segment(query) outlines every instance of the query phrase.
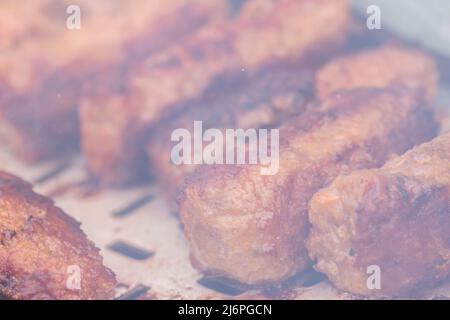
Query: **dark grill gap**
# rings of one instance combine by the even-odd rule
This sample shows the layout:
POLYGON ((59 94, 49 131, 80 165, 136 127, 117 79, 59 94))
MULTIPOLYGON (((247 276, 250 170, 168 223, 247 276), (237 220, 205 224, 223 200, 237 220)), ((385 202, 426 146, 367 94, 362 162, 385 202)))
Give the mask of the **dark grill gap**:
POLYGON ((227 279, 220 277, 202 277, 196 282, 199 284, 207 288, 229 296, 236 296, 241 294, 246 291, 245 286, 231 281, 227 279))
POLYGON ((145 260, 152 256, 154 252, 132 245, 120 240, 119 240, 108 246, 109 249, 125 256, 131 258, 135 260, 145 260))
POLYGON ((138 284, 138 285, 134 287, 117 298, 115 299, 118 300, 135 300, 142 296, 146 294, 150 288, 142 284, 138 284))
POLYGON ((71 167, 72 163, 69 161, 65 162, 63 162, 57 165, 52 169, 38 178, 34 180, 34 184, 41 184, 46 182, 54 178, 55 178, 71 167))
POLYGON ((150 202, 154 199, 154 196, 150 194, 141 197, 135 200, 123 208, 113 212, 112 215, 115 217, 123 217, 129 215, 140 208, 144 206, 150 202))

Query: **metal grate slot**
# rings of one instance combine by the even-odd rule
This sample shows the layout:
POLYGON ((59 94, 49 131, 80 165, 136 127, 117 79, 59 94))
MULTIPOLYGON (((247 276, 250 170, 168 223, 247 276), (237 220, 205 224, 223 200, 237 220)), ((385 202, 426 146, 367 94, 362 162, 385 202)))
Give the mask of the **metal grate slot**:
POLYGON ((141 197, 137 199, 125 207, 116 211, 115 211, 111 214, 115 217, 122 217, 127 216, 144 206, 150 202, 154 199, 154 196, 150 194, 141 197))
POLYGON ((63 162, 57 165, 52 169, 48 172, 39 177, 33 181, 35 185, 36 184, 42 184, 58 176, 71 167, 72 163, 73 162, 68 161, 67 162, 63 162))
POLYGON ((152 251, 146 250, 119 240, 108 246, 109 249, 130 258, 137 260, 145 260, 152 256, 155 253, 152 251))
POLYGON ((219 277, 203 277, 197 281, 199 284, 207 288, 229 296, 236 296, 241 294, 247 290, 244 286, 237 283, 233 283, 233 282, 227 279, 219 277))
POLYGON ((144 285, 140 284, 137 285, 117 298, 115 299, 118 300, 136 300, 147 293, 150 289, 150 288, 144 285))

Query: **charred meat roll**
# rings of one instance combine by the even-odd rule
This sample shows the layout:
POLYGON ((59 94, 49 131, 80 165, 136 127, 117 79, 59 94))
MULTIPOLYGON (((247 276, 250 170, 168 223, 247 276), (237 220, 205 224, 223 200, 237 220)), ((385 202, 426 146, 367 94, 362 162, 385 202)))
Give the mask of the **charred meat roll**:
POLYGON ((433 137, 437 129, 432 114, 414 90, 390 90, 360 89, 329 96, 311 110, 291 120, 280 128, 279 171, 274 175, 261 175, 261 165, 222 165, 203 167, 189 178, 179 200, 180 210, 191 252, 193 264, 205 273, 224 276, 249 284, 262 284, 282 280, 311 265, 305 245, 308 232, 308 202, 313 195, 338 175, 358 169, 378 167, 394 154, 401 154, 416 144, 426 141, 433 137))
POLYGON ((146 157, 144 145, 148 142, 148 132, 158 121, 171 116, 185 106, 184 102, 197 99, 218 82, 251 76, 269 65, 287 64, 302 61, 309 65, 327 54, 343 42, 349 17, 348 4, 346 0, 282 0, 278 1, 266 0, 247 1, 238 15, 231 21, 209 25, 165 51, 151 57, 134 69, 122 91, 93 98, 82 103, 80 112, 82 128, 82 147, 91 173, 107 184, 119 185, 131 182, 142 177, 146 167, 146 157))
POLYGON ((54 205, 50 199, 34 193, 30 184, 14 176, 0 171, 0 295, 13 299, 106 299, 113 298, 116 282, 114 274, 104 266, 99 251, 80 229, 80 224, 54 205))
POLYGON ((450 275, 450 133, 446 133, 432 141, 419 146, 401 156, 391 160, 379 169, 356 171, 348 175, 339 176, 326 188, 315 194, 310 203, 309 215, 312 226, 308 244, 311 256, 316 262, 316 269, 324 272, 336 287, 354 294, 372 297, 392 297, 405 296, 415 291, 418 295, 421 289, 433 286, 450 275))
POLYGON ((64 156, 77 150, 79 141, 78 107, 82 98, 95 92, 95 82, 87 84, 92 79, 106 74, 123 72, 150 55, 171 45, 210 20, 221 20, 227 10, 227 0, 168 0, 163 3, 144 0, 119 1, 99 0, 94 1, 82 0, 73 5, 72 1, 41 0, 37 1, 7 1, 0 4, 0 36, 5 33, 5 38, 0 39, 0 122, 5 139, 16 154, 24 160, 32 163, 58 156, 64 156), (66 26, 71 20, 67 12, 78 12, 70 9, 74 5, 81 13, 81 24, 79 29, 70 29, 66 26))
POLYGON ((438 76, 435 62, 431 56, 419 50, 390 45, 385 45, 380 47, 366 50, 334 59, 324 65, 316 75, 316 88, 318 97, 324 97, 336 91, 365 87, 380 88, 387 88, 395 86, 407 87, 416 90, 421 93, 426 97, 426 102, 432 103, 436 95, 438 80, 438 76))

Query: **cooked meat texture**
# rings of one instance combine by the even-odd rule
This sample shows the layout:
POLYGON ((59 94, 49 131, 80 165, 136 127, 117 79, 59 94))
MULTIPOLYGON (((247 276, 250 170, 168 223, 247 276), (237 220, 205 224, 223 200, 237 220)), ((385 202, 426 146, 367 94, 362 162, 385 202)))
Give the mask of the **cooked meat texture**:
POLYGON ((278 124, 285 119, 305 111, 308 103, 313 98, 313 72, 304 69, 296 70, 288 70, 281 68, 277 68, 264 71, 253 80, 238 82, 227 88, 222 87, 218 90, 214 90, 198 101, 192 103, 186 110, 176 117, 162 123, 155 128, 148 144, 148 153, 150 161, 150 169, 156 177, 159 183, 169 200, 173 202, 179 189, 182 185, 186 177, 193 173, 197 165, 193 164, 176 165, 171 162, 171 150, 175 143, 171 141, 171 133, 178 128, 183 128, 193 132, 194 121, 202 121, 203 131, 212 128, 224 129, 231 128, 267 128, 278 124))
POLYGON ((163 119, 175 114, 186 103, 201 96, 218 81, 238 77, 251 76, 268 65, 302 61, 307 65, 327 54, 343 41, 348 20, 348 5, 346 0, 331 1, 327 0, 259 0, 248 2, 234 20, 205 27, 175 46, 152 57, 137 67, 130 77, 127 88, 121 93, 98 98, 86 102, 81 106, 82 136, 82 146, 91 173, 107 184, 124 184, 143 176, 146 164, 145 148, 140 147, 148 142, 147 130, 163 119))
POLYGON ((80 224, 56 207, 51 200, 33 192, 31 185, 14 176, 0 171, 0 294, 7 298, 18 299, 105 299, 113 297, 116 283, 114 274, 104 266, 99 251, 80 229, 80 224), (77 266, 80 272, 81 290, 68 289, 67 283, 69 279, 72 266, 77 266))
POLYGON ((215 0, 206 2, 201 0, 166 0, 163 5, 152 1, 142 0, 120 1, 100 0, 94 1, 84 0, 76 1, 82 13, 81 29, 77 30, 69 30, 66 26, 68 15, 65 10, 74 3, 67 0, 59 1, 47 0, 33 1, 27 0, 17 6, 17 1, 10 5, 8 0, 5 6, 10 8, 1 13, 0 17, 5 19, 2 23, 6 29, 5 34, 10 28, 15 39, 14 44, 4 48, 0 62, 0 76, 1 82, 6 84, 8 88, 18 93, 28 92, 40 84, 46 77, 63 68, 70 72, 78 75, 93 69, 99 69, 106 67, 115 62, 125 53, 130 42, 140 40, 143 47, 151 46, 152 39, 147 38, 153 34, 159 33, 169 24, 165 21, 170 21, 174 24, 183 24, 176 13, 183 11, 187 18, 194 15, 189 11, 203 12, 203 16, 207 12, 222 16, 227 7, 227 0, 215 0), (32 30, 18 37, 14 35, 14 31, 22 16, 29 19, 22 24, 32 30), (35 31, 35 25, 43 26, 35 31), (108 26, 108 32, 105 32, 105 26, 108 26), (32 9, 25 10, 29 5, 32 9))
POLYGON ((333 60, 328 63, 317 73, 316 78, 317 95, 322 98, 336 91, 362 87, 383 88, 387 88, 393 86, 400 86, 412 88, 422 93, 426 98, 428 103, 432 102, 436 95, 438 79, 438 75, 435 63, 432 57, 421 51, 413 49, 404 48, 397 46, 385 45, 374 49, 369 49, 339 58, 333 60))
MULTIPOLYGON (((82 17, 82 25, 80 30, 67 30, 66 25, 66 8, 71 2, 42 1, 34 15, 26 9, 24 13, 30 19, 29 24, 33 25, 44 19, 50 26, 43 31, 33 29, 16 39, 15 44, 3 49, 0 61, 0 120, 10 146, 21 158, 32 163, 59 155, 65 155, 77 149, 79 137, 78 108, 80 98, 95 91, 94 85, 101 87, 100 82, 91 80, 97 78, 105 79, 106 75, 119 75, 149 55, 179 40, 192 31, 211 20, 220 20, 226 7, 227 0, 200 1, 176 0, 165 1, 163 5, 153 1, 138 0, 113 2, 105 0, 95 1, 84 0, 77 3, 81 7, 82 17), (106 34, 104 26, 108 26, 106 34)), ((20 6, 15 11, 11 4, 10 10, 1 14, 9 17, 4 24, 11 20, 10 15, 14 14, 14 20, 21 16, 20 6)))
POLYGON ((279 172, 271 176, 260 175, 260 165, 232 165, 203 167, 189 178, 179 200, 180 210, 191 252, 191 256, 194 266, 207 274, 220 275, 249 284, 262 284, 280 281, 311 265, 305 246, 305 242, 308 232, 307 205, 314 193, 340 174, 354 170, 381 166, 392 154, 403 153, 414 145, 430 139, 437 130, 430 109, 422 107, 422 101, 409 91, 385 91, 362 89, 329 96, 318 106, 286 123, 280 130, 279 172))
POLYGON ((338 288, 358 295, 376 297, 405 297, 412 293, 419 294, 421 289, 434 285, 450 275, 450 190, 450 134, 447 133, 430 142, 417 147, 402 156, 393 159, 380 169, 356 171, 346 176, 340 176, 328 187, 317 193, 311 200, 309 214, 312 226, 308 244, 311 256, 317 263, 315 268, 325 273, 338 288), (379 266, 381 289, 366 284, 373 271, 367 273, 369 266, 379 266))
POLYGON ((51 20, 45 18, 44 7, 49 5, 51 1, 49 0, 38 0, 40 1, 26 0, 19 1, 11 0, 4 0, 0 2, 0 48, 5 49, 15 45, 28 37, 38 34, 42 34, 47 33, 55 27, 51 20), (19 11, 22 19, 18 19, 18 15, 19 11))
MULTIPOLYGON (((280 69, 266 71, 248 85, 236 84, 240 89, 230 93, 226 90, 218 94, 214 90, 201 100, 195 102, 185 111, 173 119, 160 123, 153 132, 149 145, 148 152, 152 169, 169 198, 173 200, 174 196, 186 177, 196 169, 197 165, 187 165, 177 166, 173 165, 170 159, 170 151, 172 144, 168 143, 172 131, 178 128, 186 128, 192 132, 193 121, 202 120, 204 126, 218 128, 256 128, 276 124, 282 119, 305 110, 305 94, 309 95, 313 89, 309 81, 309 71, 292 69, 288 71, 280 69)), ((344 64, 344 68, 358 68, 365 59, 365 65, 373 65, 374 57, 384 61, 383 67, 377 70, 379 85, 374 82, 373 75, 369 74, 360 75, 359 81, 351 83, 357 87, 371 86, 388 87, 394 85, 412 87, 411 83, 416 83, 420 94, 420 86, 427 87, 428 95, 435 94, 438 76, 433 60, 424 54, 417 51, 399 47, 388 46, 368 50, 345 59, 339 58, 327 64, 317 72, 316 85, 322 93, 323 98, 332 92, 325 92, 323 88, 327 85, 324 80, 334 66, 344 64), (396 60, 404 56, 400 63, 396 60), (411 59, 416 59, 415 63, 410 63, 411 59), (408 63, 409 67, 403 63, 408 63)), ((430 96, 426 99, 432 100, 430 96)))

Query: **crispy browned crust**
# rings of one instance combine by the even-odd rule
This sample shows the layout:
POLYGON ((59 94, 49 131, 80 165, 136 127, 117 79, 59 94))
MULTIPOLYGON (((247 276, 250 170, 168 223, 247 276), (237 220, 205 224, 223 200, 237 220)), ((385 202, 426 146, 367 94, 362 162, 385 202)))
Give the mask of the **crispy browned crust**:
POLYGON ((322 98, 336 91, 364 87, 381 88, 385 88, 393 86, 402 86, 411 88, 417 90, 426 97, 426 102, 431 103, 434 99, 436 95, 438 80, 438 75, 436 65, 432 57, 423 52, 418 50, 389 45, 385 45, 374 49, 369 49, 339 58, 331 61, 323 67, 316 75, 316 83, 317 95, 322 98))
POLYGON ((107 299, 113 297, 116 283, 114 274, 104 266, 99 251, 80 229, 80 224, 56 207, 50 199, 37 194, 32 191, 32 186, 16 177, 0 171, 0 294, 8 298, 17 299, 107 299), (68 290, 66 283, 70 275, 68 271, 68 266, 79 266, 81 273, 81 290, 68 290))
POLYGON ((139 61, 179 40, 191 31, 206 23, 210 19, 215 20, 227 13, 227 0, 204 1, 168 0, 161 4, 152 1, 140 0, 112 2, 108 0, 90 1, 84 0, 79 2, 83 16, 81 30, 67 30, 65 26, 65 9, 72 2, 34 1, 39 3, 34 14, 26 10, 12 7, 4 15, 8 17, 15 12, 16 17, 29 12, 31 21, 25 22, 32 30, 27 33, 24 29, 17 34, 11 33, 12 43, 2 53, 0 64, 0 120, 8 142, 15 153, 28 162, 36 162, 56 156, 67 155, 69 151, 77 151, 79 136, 78 107, 82 96, 89 96, 104 86, 101 81, 108 77, 104 74, 119 76, 139 61), (41 29, 33 29, 32 25, 42 20, 48 20, 41 29))
POLYGON ((340 176, 328 187, 317 193, 311 200, 309 215, 312 226, 308 244, 311 256, 317 263, 316 268, 326 274, 336 287, 358 295, 378 297, 388 297, 405 296, 413 291, 432 286, 450 275, 450 134, 447 133, 430 142, 417 147, 400 157, 393 159, 380 169, 357 171, 345 176, 340 176), (370 290, 366 284, 368 277, 367 268, 372 265, 380 266, 381 290, 370 290))
POLYGON ((194 265, 203 272, 222 275, 249 284, 261 284, 282 280, 307 267, 311 263, 304 245, 308 231, 307 204, 314 193, 338 175, 355 169, 381 166, 392 154, 402 153, 414 145, 430 139, 435 133, 436 127, 430 111, 422 107, 422 101, 415 96, 412 91, 383 91, 366 89, 347 92, 328 97, 318 106, 296 118, 281 128, 280 169, 275 176, 261 176, 259 166, 220 166, 204 168, 197 171, 186 185, 179 202, 180 210, 194 265))
POLYGON ((202 121, 204 130, 211 128, 225 129, 230 128, 263 128, 271 127, 292 116, 304 112, 308 103, 312 100, 314 92, 313 85, 313 72, 303 68, 287 70, 283 68, 264 70, 264 71, 252 80, 239 82, 225 88, 221 86, 219 90, 214 90, 201 99, 190 104, 185 111, 176 117, 161 123, 153 130, 148 147, 148 153, 150 161, 150 169, 156 177, 163 190, 171 203, 175 200, 177 191, 182 185, 186 177, 193 173, 198 165, 174 165, 170 159, 171 149, 174 145, 171 141, 171 134, 175 129, 184 128, 193 132, 193 121, 202 121))
POLYGON ((327 54, 344 39, 348 19, 348 4, 346 0, 300 0, 260 1, 248 1, 242 12, 235 20, 208 26, 183 41, 178 45, 150 58, 136 69, 130 78, 129 85, 125 93, 101 98, 95 104, 89 103, 81 107, 83 147, 91 172, 105 182, 111 184, 119 184, 128 182, 142 176, 142 165, 146 161, 140 145, 147 143, 146 139, 138 140, 147 136, 144 132, 158 121, 178 111, 184 102, 199 97, 219 79, 243 75, 251 75, 267 65, 292 62, 306 61, 312 57, 316 59, 327 54), (130 146, 131 140, 135 146, 130 146))

